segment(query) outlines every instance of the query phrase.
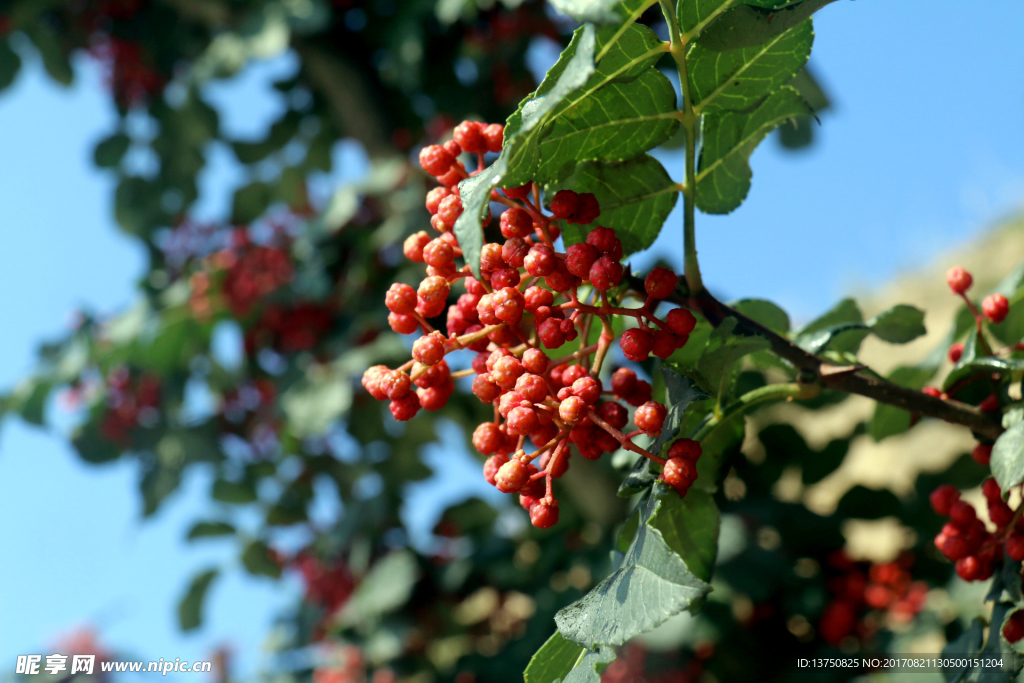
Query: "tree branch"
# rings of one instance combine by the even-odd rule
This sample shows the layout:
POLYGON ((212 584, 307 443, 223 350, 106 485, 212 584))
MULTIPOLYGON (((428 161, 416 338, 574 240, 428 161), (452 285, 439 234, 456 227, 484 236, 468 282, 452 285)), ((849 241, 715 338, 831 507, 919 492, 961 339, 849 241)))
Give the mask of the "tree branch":
MULTIPOLYGON (((857 370, 841 370, 827 361, 804 350, 792 342, 723 303, 705 290, 693 295, 678 291, 668 300, 701 313, 716 328, 729 316, 737 320, 736 331, 741 334, 759 335, 768 339, 775 354, 791 363, 798 370, 813 373, 815 380, 828 389, 864 396, 878 402, 965 426, 984 439, 995 440, 1004 430, 997 415, 982 412, 975 407, 953 400, 945 400, 874 377, 857 370)), ((643 282, 638 278, 631 278, 631 285, 643 292, 643 282)))

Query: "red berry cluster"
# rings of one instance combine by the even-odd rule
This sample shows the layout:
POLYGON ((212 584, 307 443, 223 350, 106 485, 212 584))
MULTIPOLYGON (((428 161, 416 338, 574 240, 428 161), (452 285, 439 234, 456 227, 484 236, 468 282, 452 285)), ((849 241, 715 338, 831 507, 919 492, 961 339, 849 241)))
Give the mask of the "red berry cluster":
POLYGON ((420 409, 439 410, 454 390, 454 376, 444 357, 463 348, 476 353, 471 369, 457 376, 475 375, 471 390, 482 401, 495 406, 494 420, 479 425, 472 436, 475 447, 489 458, 484 468, 487 480, 505 492, 518 494, 534 525, 545 529, 557 522, 558 510, 551 483, 568 468, 572 447, 587 460, 624 447, 668 467, 665 478, 683 494, 694 479, 699 448, 677 446, 672 464, 632 443, 638 434, 659 435, 666 415, 665 406, 651 400, 651 386, 626 368, 617 370, 607 391, 598 376, 615 337, 611 316, 627 316, 637 323, 618 340, 625 357, 638 362, 653 354, 664 359, 685 344, 697 321, 689 311, 672 308, 662 320, 653 315, 657 306, 674 292, 679 278, 666 268, 654 268, 645 280, 645 302, 638 308, 621 308, 617 288, 623 281, 622 244, 613 229, 598 226, 589 232, 584 242, 569 246, 563 254, 554 247, 565 223, 591 224, 601 216, 596 197, 563 189, 552 197, 546 214, 533 184, 492 192, 492 201, 506 206, 498 221, 504 242, 482 245, 479 280, 454 261, 463 254, 452 228, 463 210, 458 183, 469 175, 459 157, 464 153, 477 154, 476 172, 483 168, 484 154, 501 150, 502 126, 466 121, 455 127, 453 140, 423 149, 419 164, 442 184, 427 194, 426 203, 435 237, 421 230, 404 241, 404 254, 412 261, 426 263, 427 276, 415 287, 395 282, 386 293, 390 327, 398 333, 422 335, 412 344, 412 360, 395 370, 376 365, 365 372, 362 385, 378 400, 389 400, 391 413, 398 420, 410 420, 420 409), (543 349, 555 350, 581 337, 579 350, 553 360, 543 349), (446 335, 430 323, 446 311, 446 335), (623 432, 631 417, 623 402, 635 407, 632 433, 623 432), (601 325, 597 343, 587 345, 593 325, 601 325), (453 285, 465 289, 451 304, 453 285), (527 454, 527 438, 535 450, 527 454))
POLYGON ((308 302, 299 302, 292 306, 268 305, 256 323, 245 332, 245 348, 248 355, 252 356, 261 348, 271 348, 281 353, 287 353, 308 350, 314 347, 318 341, 323 338, 334 324, 334 310, 331 306, 308 302))
POLYGON ((154 68, 153 61, 142 42, 112 37, 100 38, 89 51, 104 67, 106 85, 111 91, 116 102, 123 107, 130 107, 143 104, 153 98, 164 88, 169 79, 154 68))
POLYGON ((648 664, 648 651, 640 645, 633 643, 626 645, 618 656, 603 672, 600 679, 601 683, 694 683, 705 679, 705 663, 715 652, 714 645, 708 641, 700 641, 686 660, 678 663, 672 662, 667 666, 662 662, 653 666, 648 664))
POLYGON ((989 579, 994 572, 995 566, 1002 557, 1004 546, 1007 554, 1015 560, 1024 560, 1024 524, 1005 501, 998 485, 994 479, 990 478, 982 484, 982 490, 987 502, 989 517, 996 528, 996 532, 990 532, 978 517, 975 508, 968 502, 961 500, 959 491, 951 485, 942 485, 935 489, 930 496, 931 506, 937 514, 951 518, 934 539, 935 546, 945 557, 954 562, 957 574, 965 581, 979 581, 989 579))
POLYGON ((121 446, 127 446, 130 442, 130 432, 137 426, 150 426, 158 417, 157 408, 160 404, 160 377, 147 373, 134 377, 126 367, 118 367, 110 372, 107 382, 107 406, 99 426, 100 433, 107 439, 121 446))
POLYGON ((823 640, 837 647, 847 638, 855 635, 864 640, 872 635, 874 620, 866 618, 871 611, 882 611, 893 620, 907 622, 923 609, 929 588, 926 583, 912 580, 910 569, 913 565, 913 556, 906 552, 894 562, 868 564, 851 560, 844 552, 840 551, 830 556, 828 562, 830 569, 836 573, 829 579, 827 587, 832 598, 825 608, 819 621, 818 630, 823 640))
MULTIPOLYGON (((967 298, 966 293, 973 284, 973 276, 961 266, 955 266, 947 272, 947 283, 954 294, 963 297, 974 314, 980 319, 978 312, 973 303, 967 298)), ((1005 319, 1009 311, 1009 302, 1003 294, 997 293, 984 297, 981 306, 981 314, 993 324, 999 324, 1005 319)))

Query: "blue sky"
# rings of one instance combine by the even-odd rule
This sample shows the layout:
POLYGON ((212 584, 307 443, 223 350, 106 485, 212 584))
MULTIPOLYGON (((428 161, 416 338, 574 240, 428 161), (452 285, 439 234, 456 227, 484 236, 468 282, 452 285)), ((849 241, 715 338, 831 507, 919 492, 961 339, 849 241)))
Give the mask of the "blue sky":
MULTIPOLYGON (((845 291, 879 282, 973 238, 994 221, 1018 209, 1024 199, 1024 46, 1024 4, 1014 0, 991 1, 984 12, 945 12, 923 1, 840 0, 820 12, 812 61, 834 101, 811 151, 785 154, 772 139, 753 155, 754 185, 748 201, 730 217, 698 217, 698 242, 706 281, 727 297, 758 296, 773 299, 802 319, 824 309, 845 291)), ((42 653, 57 634, 84 622, 96 623, 116 650, 149 658, 200 659, 221 642, 236 647, 243 672, 253 670, 260 661, 259 645, 275 613, 298 593, 294 582, 277 585, 231 572, 215 585, 208 607, 209 623, 195 635, 182 636, 175 628, 175 605, 190 575, 208 565, 230 563, 232 548, 183 544, 183 533, 206 492, 203 475, 192 476, 154 521, 140 522, 135 469, 125 463, 96 468, 80 464, 64 441, 9 419, 0 432, 0 560, 0 669, 17 654, 42 653)), ((65 90, 51 84, 33 61, 10 90, 0 95, 0 130, 5 131, 0 179, 0 206, 4 207, 0 269, 4 334, 0 336, 0 386, 9 386, 31 368, 36 344, 63 331, 70 311, 81 306, 112 312, 128 304, 142 265, 141 251, 113 225, 110 206, 111 181, 91 168, 91 145, 108 131, 114 117, 94 66, 81 62, 75 87, 65 90)), ((212 92, 230 134, 257 134, 277 110, 266 82, 294 67, 286 58, 248 70, 239 83, 212 92)), ((204 181, 203 213, 214 217, 230 203, 221 188, 231 187, 235 174, 224 151, 214 151, 204 181)), ((418 491, 412 505, 463 495, 459 485, 418 491)), ((655 250, 679 262, 679 232, 672 230, 660 238, 655 250)), ((339 148, 338 157, 353 174, 360 166, 357 153, 339 148)), ((681 162, 670 157, 665 162, 674 177, 681 177, 681 162)), ((682 223, 677 211, 668 225, 682 223)))

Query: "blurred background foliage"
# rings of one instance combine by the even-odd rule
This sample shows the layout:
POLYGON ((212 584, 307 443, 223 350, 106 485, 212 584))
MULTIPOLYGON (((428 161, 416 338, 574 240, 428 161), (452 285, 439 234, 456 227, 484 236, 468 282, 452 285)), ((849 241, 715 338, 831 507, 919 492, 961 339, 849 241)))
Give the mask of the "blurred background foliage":
MULTIPOLYGON (((407 486, 432 476, 421 447, 444 437, 445 450, 457 451, 485 408, 465 392, 456 394, 443 410, 401 425, 357 386, 364 367, 402 360, 407 348, 387 327, 383 293, 393 281, 415 282, 416 275, 399 261, 401 239, 426 225, 426 176, 410 161, 421 146, 444 139, 463 117, 501 122, 536 85, 528 54, 539 45, 561 49, 574 27, 537 0, 5 0, 0 3, 0 88, 15 82, 25 53, 35 50, 54 82, 73 82, 72 58, 82 52, 101 63, 119 121, 94 148, 94 164, 117 180, 111 201, 118 226, 144 246, 149 261, 133 307, 109 318, 83 311, 73 331, 41 348, 38 370, 2 397, 2 413, 41 426, 47 401, 56 393, 75 418, 74 448, 90 464, 133 459, 145 516, 154 514, 192 466, 211 472, 208 507, 197 512, 189 540, 235 544, 240 567, 215 567, 183 581, 178 617, 183 630, 201 626, 205 599, 221 571, 240 571, 275 578, 289 571, 301 575, 306 591, 267 640, 276 654, 268 678, 324 683, 408 681, 519 681, 533 652, 554 632, 553 614, 603 578, 630 505, 615 494, 628 462, 591 462, 566 474, 561 524, 548 532, 531 528, 522 510, 473 498, 447 509, 428 537, 413 538, 400 515, 407 486), (236 140, 225 135, 205 87, 236 76, 248 63, 290 51, 298 58, 298 72, 276 83, 284 112, 260 137, 236 140), (204 223, 191 216, 210 149, 226 144, 245 171, 222 220, 204 223), (363 180, 321 197, 310 189, 309 177, 330 170, 337 141, 356 141, 371 164, 363 180), (311 510, 324 495, 340 499, 339 513, 328 524, 311 520, 311 510), (240 354, 220 353, 224 339, 236 340, 240 354)), ((795 680, 794 659, 841 649, 884 651, 916 638, 959 636, 955 594, 929 598, 909 576, 943 586, 951 571, 930 546, 940 521, 927 510, 926 493, 940 481, 981 481, 985 470, 963 457, 945 475, 923 474, 899 497, 883 487, 850 487, 819 508, 780 493, 793 478, 810 487, 841 467, 853 441, 865 439, 866 423, 845 424, 842 433, 821 443, 777 422, 803 419, 784 414, 733 432, 724 448, 727 477, 717 496, 723 522, 715 589, 700 617, 682 616, 626 646, 604 675, 605 681, 795 680), (875 562, 853 562, 843 552, 849 522, 882 518, 915 532, 875 562), (890 599, 864 602, 867 584, 887 587, 890 599)), ((819 112, 829 100, 806 70, 793 83, 819 112)), ((811 144, 811 118, 781 129, 787 148, 811 144)), ((737 381, 745 391, 763 384, 773 368, 753 362, 737 381)), ((799 410, 830 410, 843 397, 825 396, 799 410)), ((660 32, 656 13, 642 20, 660 32)), ((817 671, 815 681, 843 675, 817 671)))

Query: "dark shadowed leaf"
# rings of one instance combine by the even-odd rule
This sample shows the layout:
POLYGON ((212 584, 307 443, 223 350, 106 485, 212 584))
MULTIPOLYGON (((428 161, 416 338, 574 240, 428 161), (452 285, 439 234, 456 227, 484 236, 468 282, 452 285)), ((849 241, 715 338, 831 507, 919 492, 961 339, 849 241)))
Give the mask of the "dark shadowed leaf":
POLYGON ((690 571, 699 579, 709 582, 717 551, 720 520, 719 511, 711 495, 704 490, 690 489, 684 498, 673 490, 660 484, 655 491, 660 504, 648 523, 659 531, 667 545, 681 557, 690 571))
POLYGON ((254 575, 268 576, 274 578, 279 578, 281 574, 281 567, 271 554, 269 548, 263 541, 253 540, 246 545, 241 558, 242 564, 248 572, 254 575))
POLYGON ((691 379, 683 375, 666 363, 661 365, 661 372, 665 385, 665 399, 664 404, 668 410, 661 432, 649 449, 653 453, 660 453, 666 444, 677 437, 677 433, 682 422, 683 413, 687 410, 691 403, 709 398, 705 392, 695 385, 691 379))
POLYGON ((1024 481, 1024 420, 1010 426, 996 441, 993 448, 990 465, 994 477, 1002 490, 1006 491, 1024 481))
POLYGON ((837 514, 843 517, 847 517, 872 520, 890 516, 897 516, 902 506, 896 495, 887 489, 871 489, 861 485, 856 485, 846 492, 840 500, 837 507, 837 514))
POLYGON ((234 534, 236 530, 232 524, 222 521, 201 521, 194 524, 189 531, 187 537, 188 540, 193 540, 201 538, 215 537, 234 534))
POLYGON ((885 341, 892 343, 906 343, 926 334, 924 323, 924 312, 912 306, 899 304, 879 314, 868 321, 867 325, 876 336, 885 341))
POLYGON ((94 149, 93 156, 95 165, 101 168, 110 168, 118 165, 130 147, 131 141, 129 137, 123 133, 116 133, 98 142, 94 149))
POLYGON ((203 606, 207 592, 212 582, 219 573, 217 569, 211 569, 194 576, 185 595, 181 600, 178 607, 179 627, 184 631, 194 630, 201 625, 203 618, 203 606))
POLYGON ((744 299, 729 304, 732 308, 771 330, 780 334, 788 334, 790 327, 790 320, 788 314, 781 308, 770 301, 758 299, 744 299))

